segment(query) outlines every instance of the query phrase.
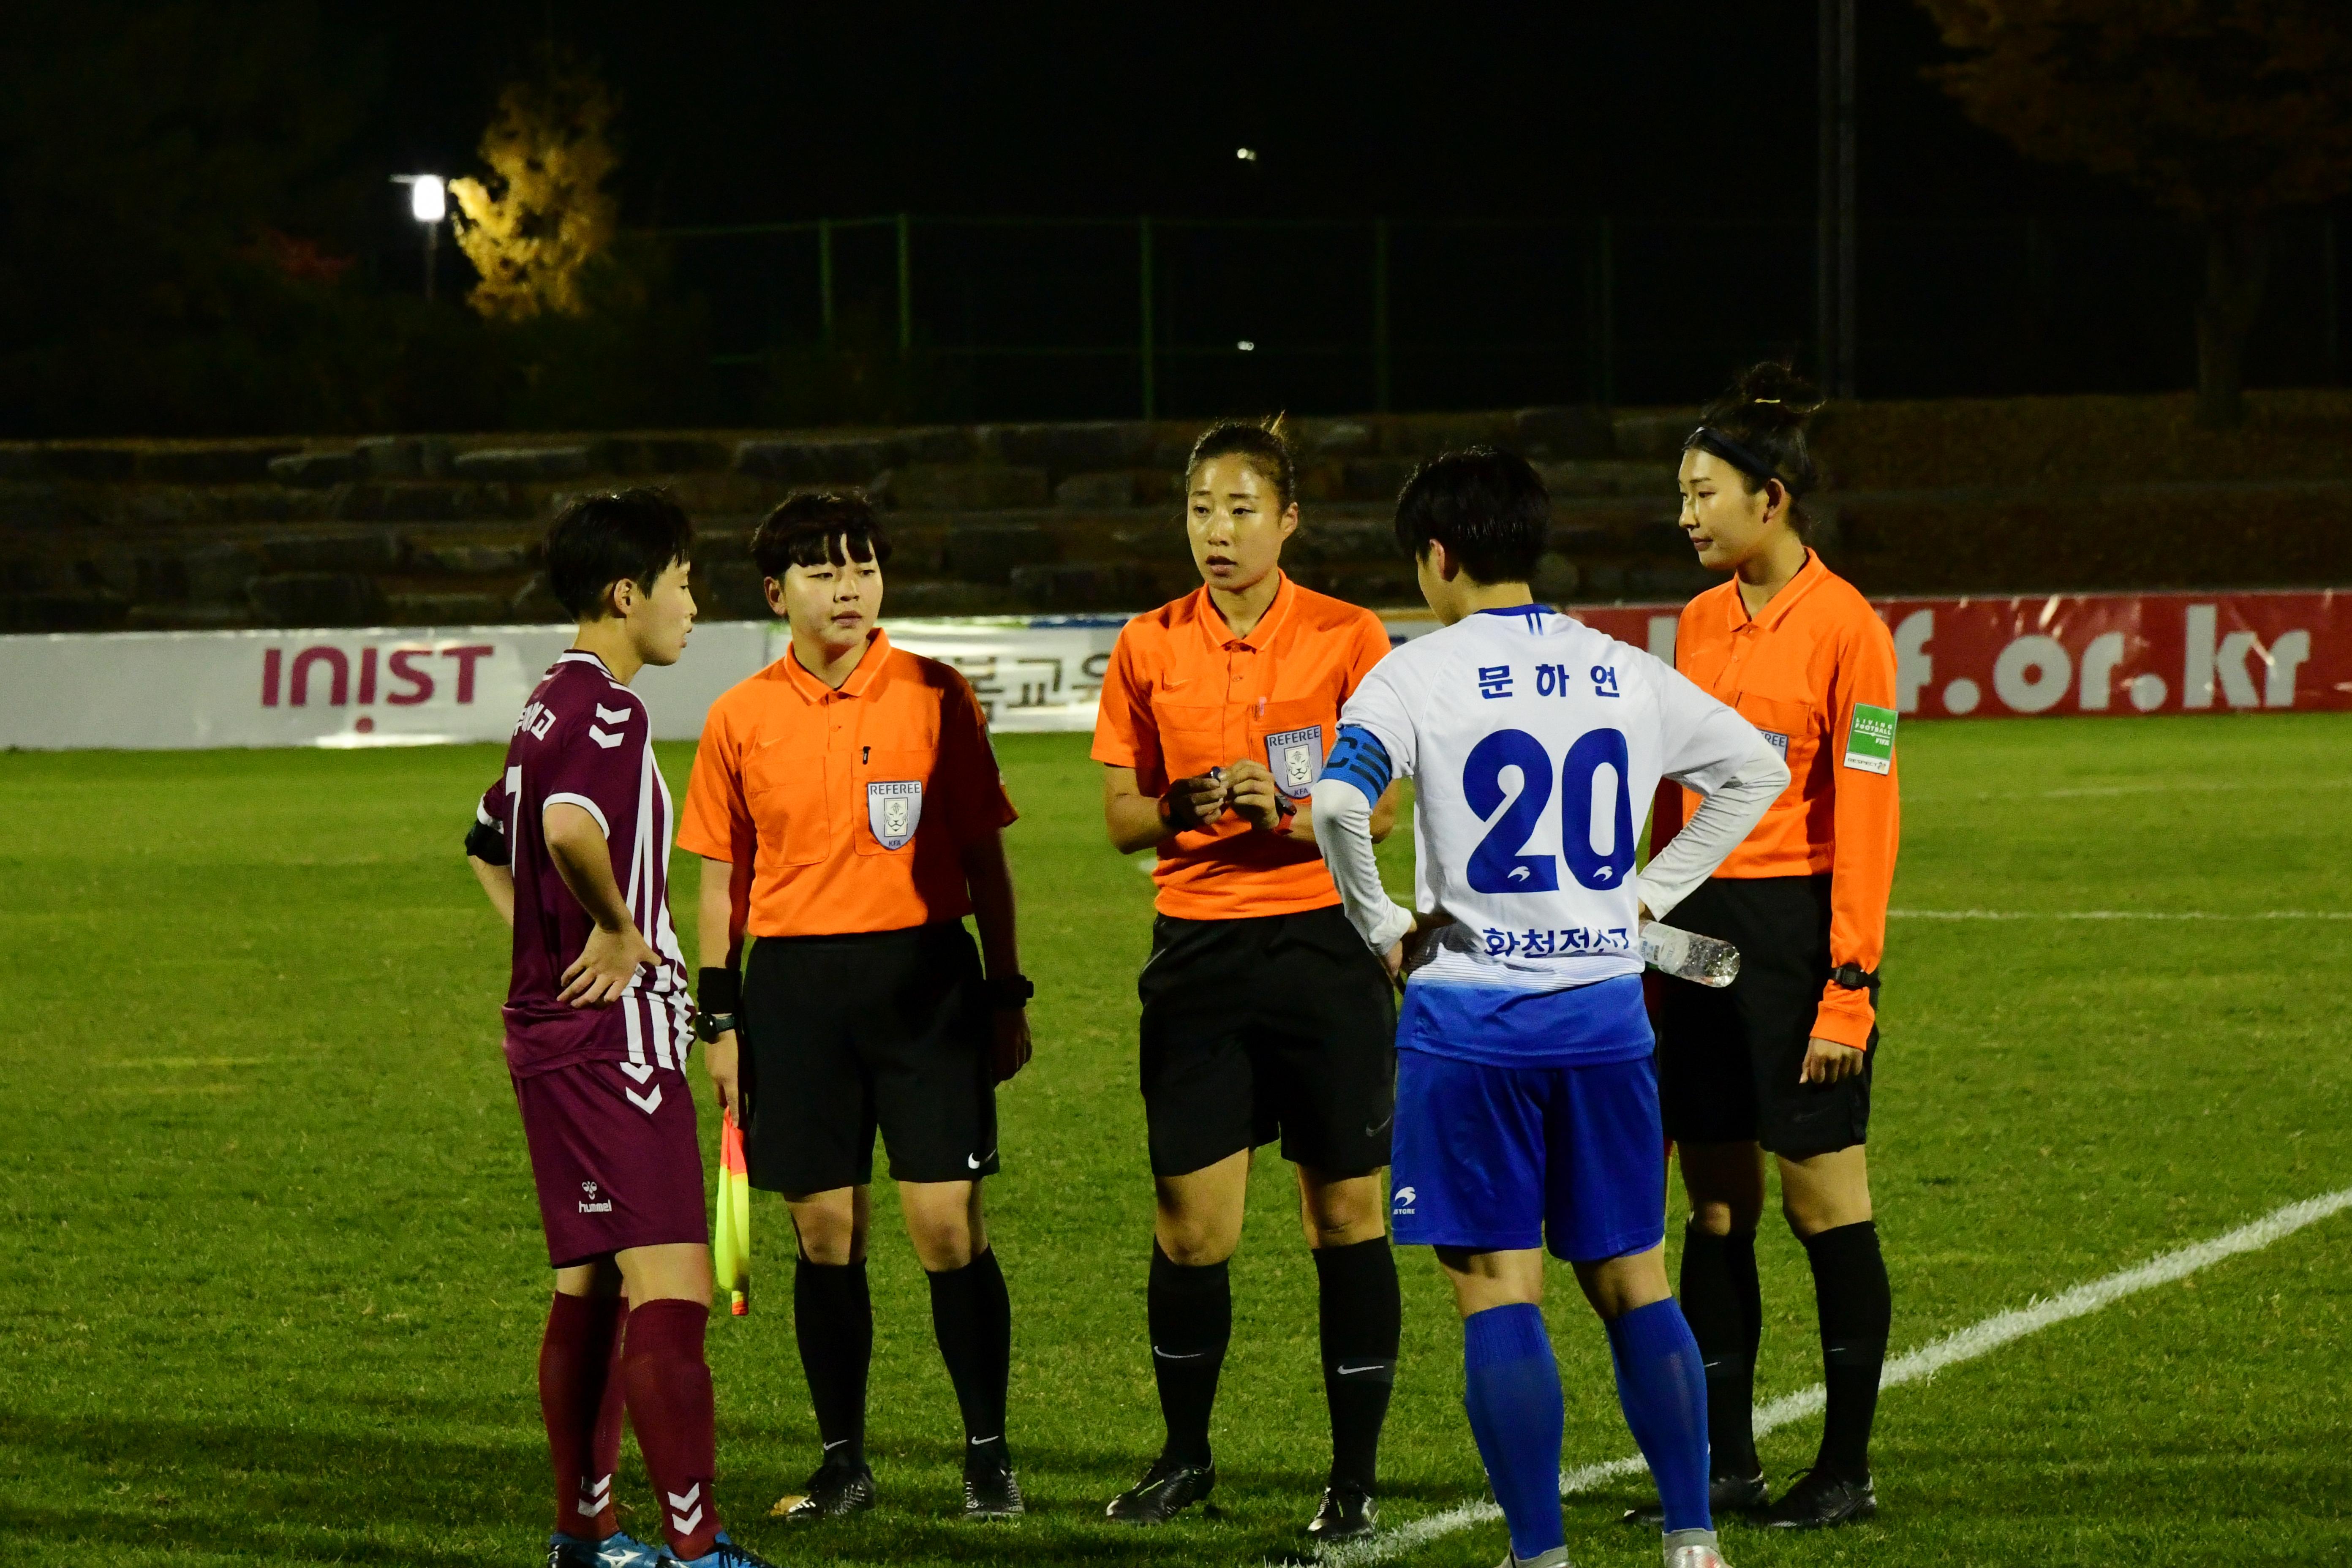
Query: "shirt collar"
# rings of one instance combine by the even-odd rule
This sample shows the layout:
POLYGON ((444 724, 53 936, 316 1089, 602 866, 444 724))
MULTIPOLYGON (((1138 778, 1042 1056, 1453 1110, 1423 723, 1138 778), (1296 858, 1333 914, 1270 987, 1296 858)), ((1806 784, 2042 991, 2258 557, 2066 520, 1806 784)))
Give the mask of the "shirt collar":
POLYGON ((1216 606, 1205 584, 1199 591, 1199 620, 1209 643, 1219 650, 1238 642, 1260 652, 1268 647, 1296 597, 1296 591, 1286 575, 1276 569, 1278 584, 1275 597, 1248 636, 1237 637, 1216 606))
POLYGON ((1808 548, 1806 562, 1759 615, 1750 617, 1738 590, 1736 576, 1731 585, 1730 623, 1734 631, 1752 623, 1764 632, 1775 629, 1788 616, 1799 601, 1829 574, 1817 552, 1808 548))
POLYGON ((891 651, 887 633, 879 626, 869 632, 866 651, 836 693, 802 666, 795 652, 788 646, 783 663, 793 688, 806 700, 814 702, 832 695, 862 698, 877 678, 891 651))
POLYGON ((600 656, 591 650, 573 647, 562 654, 555 662, 557 666, 571 663, 584 663, 592 666, 611 679, 612 671, 600 656))

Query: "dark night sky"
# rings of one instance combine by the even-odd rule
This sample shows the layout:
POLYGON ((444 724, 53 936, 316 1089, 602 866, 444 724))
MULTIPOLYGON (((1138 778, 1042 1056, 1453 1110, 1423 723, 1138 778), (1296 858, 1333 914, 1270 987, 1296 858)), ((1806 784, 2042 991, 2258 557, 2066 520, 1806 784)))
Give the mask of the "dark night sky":
MULTIPOLYGON (((549 39, 599 66, 624 98, 623 216, 629 225, 722 223, 910 210, 936 214, 1642 216, 1808 214, 1812 205, 1814 6, 1806 0, 1668 0, 1548 7, 1475 5, 1235 9, 1116 7, 1072 22, 1066 8, 460 3, 431 1, 344 10, 345 25, 385 39, 391 79, 377 128, 354 153, 404 166, 466 170, 495 90, 549 39), (1262 150, 1255 166, 1233 155, 1244 144, 1262 150)), ((1931 216, 2137 205, 2112 184, 2025 163, 1962 118, 1918 72, 1940 54, 1926 17, 1908 5, 1863 5, 1863 195, 1869 216, 1931 216)))

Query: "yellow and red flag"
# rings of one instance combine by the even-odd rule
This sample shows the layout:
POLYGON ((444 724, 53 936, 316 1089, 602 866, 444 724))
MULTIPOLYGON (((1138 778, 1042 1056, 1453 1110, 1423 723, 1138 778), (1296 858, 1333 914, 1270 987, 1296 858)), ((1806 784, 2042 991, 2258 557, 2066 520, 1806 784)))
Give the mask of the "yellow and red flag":
POLYGON ((730 1292, 731 1314, 740 1317, 749 1314, 751 1193, 741 1132, 730 1110, 724 1115, 720 1143, 720 1161, 713 1247, 713 1266, 718 1283, 730 1292))

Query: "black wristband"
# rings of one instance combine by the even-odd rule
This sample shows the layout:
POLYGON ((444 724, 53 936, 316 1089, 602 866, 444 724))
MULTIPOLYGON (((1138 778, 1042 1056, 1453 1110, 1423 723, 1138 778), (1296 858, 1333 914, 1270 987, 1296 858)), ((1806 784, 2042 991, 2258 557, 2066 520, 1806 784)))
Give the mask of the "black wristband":
POLYGON ((697 1005, 701 1012, 733 1016, 739 1012, 740 997, 740 976, 737 971, 725 967, 704 966, 698 971, 697 1005))
POLYGON ((509 856, 504 834, 494 825, 477 820, 469 829, 465 841, 466 853, 487 864, 504 866, 509 863, 509 856))
POLYGON ((1023 1008, 1035 994, 1034 985, 1026 976, 1015 974, 990 979, 985 982, 992 1005, 995 1009, 1009 1011, 1023 1008))
POLYGON ((1830 975, 1831 980, 1845 990, 1875 990, 1879 984, 1879 975, 1874 971, 1867 971, 1850 962, 1833 968, 1830 975))

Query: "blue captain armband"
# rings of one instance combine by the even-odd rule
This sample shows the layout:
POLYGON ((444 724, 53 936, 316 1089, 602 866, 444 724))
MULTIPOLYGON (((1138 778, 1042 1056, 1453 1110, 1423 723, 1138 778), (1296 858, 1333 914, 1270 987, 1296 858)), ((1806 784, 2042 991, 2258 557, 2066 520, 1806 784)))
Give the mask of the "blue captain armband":
POLYGON ((1383 744, 1369 731, 1360 726, 1347 725, 1340 729, 1339 739, 1325 763, 1321 777, 1344 779, 1363 793, 1368 803, 1375 806, 1393 778, 1393 766, 1383 744))

